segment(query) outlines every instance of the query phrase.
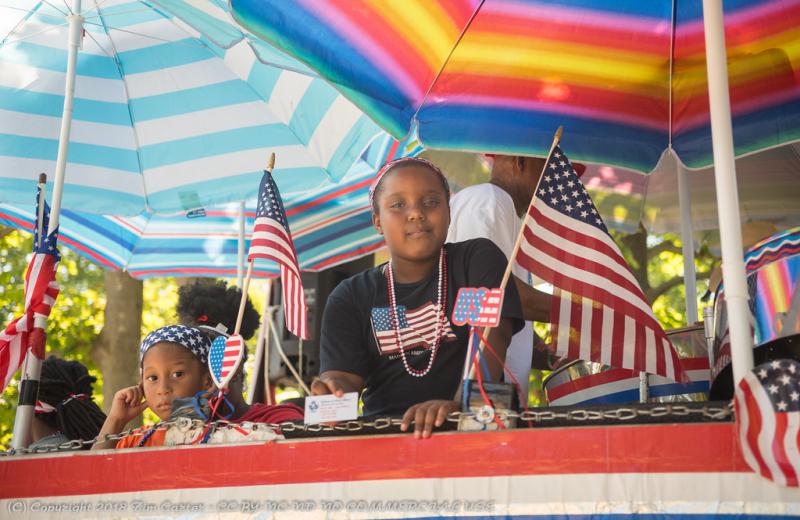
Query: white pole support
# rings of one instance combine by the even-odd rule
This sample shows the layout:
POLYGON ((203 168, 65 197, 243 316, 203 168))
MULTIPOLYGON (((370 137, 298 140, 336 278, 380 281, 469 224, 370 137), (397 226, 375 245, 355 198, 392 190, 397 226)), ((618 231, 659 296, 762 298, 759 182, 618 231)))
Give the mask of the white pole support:
MULTIPOLYGON (((68 24, 68 50, 64 101, 51 203, 51 209, 49 225, 46 231, 47 236, 58 227, 71 128, 78 49, 81 45, 84 19, 81 15, 81 0, 73 0, 72 13, 67 16, 68 24)), ((35 405, 38 394, 42 360, 36 357, 26 344, 27 349, 20 382, 20 395, 15 417, 12 438, 12 449, 26 448, 31 442, 31 431, 35 405)), ((46 329, 46 319, 37 319, 34 327, 46 329)))
POLYGON ((680 161, 676 159, 676 169, 678 184, 680 212, 681 216, 681 234, 686 313, 687 325, 693 325, 698 319, 698 311, 695 262, 690 180, 687 169, 680 161))
POLYGON ((738 193, 735 166, 729 91, 727 72, 727 63, 722 0, 703 0, 703 8, 712 140, 719 223, 722 252, 722 268, 729 322, 734 388, 753 366, 753 339, 750 328, 746 275, 743 254, 738 193))
POLYGON ((242 287, 244 276, 245 254, 245 226, 246 222, 245 203, 246 202, 242 201, 239 204, 239 209, 237 255, 237 283, 240 288, 242 287))

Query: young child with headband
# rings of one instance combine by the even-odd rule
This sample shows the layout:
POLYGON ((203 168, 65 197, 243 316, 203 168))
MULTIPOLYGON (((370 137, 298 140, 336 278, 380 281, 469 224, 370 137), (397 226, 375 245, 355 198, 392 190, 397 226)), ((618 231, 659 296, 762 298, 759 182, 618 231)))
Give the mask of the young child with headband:
POLYGON ((142 342, 140 349, 140 364, 142 379, 141 384, 122 389, 115 394, 109 414, 98 436, 98 441, 91 449, 98 449, 115 447, 120 448, 164 445, 165 431, 146 427, 119 441, 103 441, 105 435, 121 433, 130 421, 137 417, 148 407, 164 422, 171 416, 173 401, 178 398, 193 397, 199 392, 211 389, 213 385, 207 363, 211 340, 198 329, 181 325, 169 325, 149 333, 142 342))
MULTIPOLYGON (((461 379, 468 341, 468 326, 453 326, 450 320, 457 293, 461 287, 499 287, 507 262, 502 252, 488 239, 475 239, 459 243, 445 244, 450 219, 448 182, 439 168, 424 159, 404 158, 388 163, 377 175, 370 189, 373 225, 384 238, 391 257, 388 263, 361 273, 342 282, 329 297, 324 311, 320 341, 321 375, 312 386, 313 394, 341 394, 363 391, 364 415, 403 415, 402 430, 407 430, 413 419, 415 437, 429 438, 434 425, 441 426, 449 413, 458 409, 460 404, 453 400, 461 379)), ((500 323, 488 340, 500 360, 486 356, 492 378, 497 381, 502 373, 502 360, 511 337, 523 324, 519 298, 514 284, 507 284, 500 323)))

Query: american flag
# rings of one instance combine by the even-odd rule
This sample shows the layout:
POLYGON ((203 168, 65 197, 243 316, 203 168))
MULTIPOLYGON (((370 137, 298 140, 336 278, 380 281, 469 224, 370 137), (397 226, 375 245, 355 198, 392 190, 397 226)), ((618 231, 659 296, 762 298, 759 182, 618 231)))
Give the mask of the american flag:
POLYGON ((219 336, 213 341, 209 356, 208 363, 216 384, 221 387, 226 386, 232 376, 238 367, 243 356, 243 340, 241 336, 236 335, 231 337, 219 336))
POLYGON ((479 327, 495 327, 499 322, 503 294, 500 288, 491 289, 466 287, 459 289, 453 311, 452 319, 454 324, 459 325, 467 324, 479 327))
MULTIPOLYGON (((435 343, 437 326, 436 321, 436 308, 432 301, 414 310, 407 312, 405 306, 397 306, 397 320, 404 350, 408 350, 423 344, 430 348, 435 343)), ((371 314, 373 331, 381 355, 399 353, 399 346, 397 342, 390 308, 386 307, 372 308, 371 314)), ((457 339, 444 312, 442 316, 441 336, 445 342, 457 339)))
POLYGON ((536 276, 553 285, 555 290, 551 320, 553 324, 552 336, 556 352, 571 359, 583 359, 608 365, 661 375, 674 380, 683 380, 684 376, 677 353, 653 313, 651 307, 567 157, 560 148, 556 146, 547 164, 525 223, 524 238, 515 261, 536 276))
MULTIPOLYGON (((58 229, 55 230, 43 240, 40 239, 35 221, 34 226, 34 238, 33 255, 25 275, 25 298, 23 314, 11 322, 0 334, 0 376, 4 389, 22 363, 29 346, 38 358, 44 359, 44 330, 46 322, 59 291, 55 278, 60 256, 57 249, 58 229)), ((46 232, 49 221, 49 208, 46 203, 43 214, 42 229, 46 232)), ((38 219, 41 188, 38 188, 36 200, 36 214, 38 219)))
POLYGON ((249 262, 259 258, 274 260, 279 264, 286 323, 287 328, 294 334, 304 339, 310 338, 307 322, 307 310, 297 257, 291 236, 283 204, 277 187, 269 171, 265 171, 260 186, 255 224, 248 257, 249 262))
POLYGON ((761 364, 747 373, 737 386, 735 394, 735 405, 740 444, 745 460, 754 471, 778 484, 795 487, 799 486, 800 467, 800 363, 794 360, 781 359, 761 364))

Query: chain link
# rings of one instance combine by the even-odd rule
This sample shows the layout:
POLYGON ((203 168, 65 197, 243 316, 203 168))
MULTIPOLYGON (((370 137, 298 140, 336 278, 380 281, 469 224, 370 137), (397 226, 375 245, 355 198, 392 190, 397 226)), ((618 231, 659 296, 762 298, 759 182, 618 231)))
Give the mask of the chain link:
MULTIPOLYGON (((580 423, 615 420, 625 422, 639 418, 694 417, 715 421, 729 420, 734 415, 733 407, 731 402, 723 405, 690 406, 678 404, 668 404, 647 408, 622 407, 614 409, 599 410, 595 409, 556 409, 528 410, 520 412, 507 410, 495 410, 496 416, 502 421, 513 419, 528 422, 543 423, 561 421, 580 423)), ((320 424, 308 425, 291 422, 277 423, 253 423, 248 426, 253 430, 269 429, 278 430, 284 433, 325 433, 329 432, 352 433, 367 430, 384 430, 400 426, 403 420, 396 418, 378 418, 370 421, 353 420, 330 424, 320 424)), ((165 430, 173 426, 186 430, 195 427, 208 427, 211 433, 220 429, 242 428, 242 424, 236 424, 225 421, 204 422, 196 419, 180 418, 155 424, 152 428, 156 430, 165 430)), ((96 440, 78 440, 68 441, 58 445, 14 449, 0 453, 0 457, 25 454, 36 454, 77 450, 95 444, 96 440)), ((99 442, 118 441, 136 433, 139 428, 132 428, 116 434, 107 435, 99 442)), ((451 412, 446 419, 450 422, 458 422, 463 418, 478 420, 475 412, 451 412)))

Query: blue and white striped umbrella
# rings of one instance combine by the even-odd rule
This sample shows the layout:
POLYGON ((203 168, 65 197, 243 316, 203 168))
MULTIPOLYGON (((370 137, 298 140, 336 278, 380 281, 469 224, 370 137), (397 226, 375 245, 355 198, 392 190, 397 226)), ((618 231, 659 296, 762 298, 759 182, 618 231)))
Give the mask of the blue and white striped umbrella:
MULTIPOLYGON (((85 31, 78 57, 73 121, 63 199, 63 208, 104 214, 136 215, 144 211, 173 212, 255 197, 269 151, 277 154, 276 182, 287 197, 340 179, 354 164, 371 140, 382 132, 368 117, 302 64, 250 36, 229 17, 226 4, 216 0, 84 0, 85 31)), ((67 49, 66 3, 31 0, 15 0, 0 7, 0 203, 27 204, 33 182, 41 171, 52 175, 55 165, 64 94, 67 49)))
MULTIPOLYGON (((116 270, 124 269, 137 278, 201 276, 214 277, 233 277, 237 276, 239 209, 238 202, 208 208, 191 219, 184 213, 169 215, 142 214, 134 217, 102 216, 63 208, 60 223, 60 242, 95 263, 107 269, 116 270)), ((338 182, 327 181, 320 187, 303 194, 284 197, 284 203, 302 271, 320 271, 374 252, 383 246, 383 238, 373 229, 367 191, 377 168, 386 161, 402 156, 417 155, 421 150, 419 143, 412 139, 401 144, 385 136, 374 142, 350 171, 338 182)), ((0 204, 0 224, 32 232, 35 217, 34 208, 29 202, 24 205, 0 204)), ((279 274, 275 262, 255 261, 253 276, 270 277, 279 274)), ((252 232, 256 206, 254 201, 246 207, 245 238, 248 242, 252 232)))

